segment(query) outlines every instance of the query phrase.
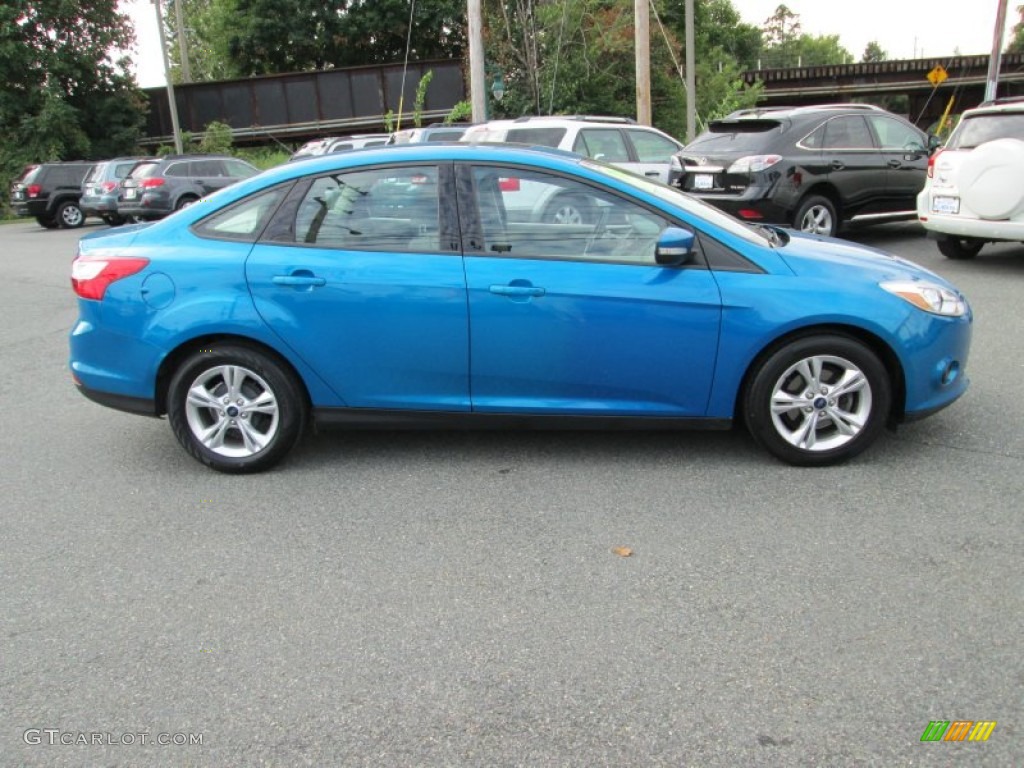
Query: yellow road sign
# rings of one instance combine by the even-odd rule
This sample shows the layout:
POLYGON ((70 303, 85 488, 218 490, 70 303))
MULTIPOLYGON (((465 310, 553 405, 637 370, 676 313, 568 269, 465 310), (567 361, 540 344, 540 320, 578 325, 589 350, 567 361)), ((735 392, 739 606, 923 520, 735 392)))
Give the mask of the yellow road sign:
POLYGON ((926 76, 933 86, 936 87, 946 80, 948 78, 948 74, 944 67, 937 65, 926 76))

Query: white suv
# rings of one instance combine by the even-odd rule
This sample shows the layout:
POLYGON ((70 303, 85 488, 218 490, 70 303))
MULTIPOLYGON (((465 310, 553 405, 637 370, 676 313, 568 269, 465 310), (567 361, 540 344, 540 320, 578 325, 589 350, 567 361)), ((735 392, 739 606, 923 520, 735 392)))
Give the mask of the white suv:
POLYGON ((930 158, 925 186, 917 198, 918 217, 945 256, 952 259, 970 259, 977 255, 986 241, 1024 241, 1024 98, 1008 98, 986 103, 966 111, 944 147, 930 158))
POLYGON ((591 116, 532 116, 509 120, 495 120, 468 128, 460 141, 475 143, 489 142, 516 143, 557 148, 616 165, 639 174, 668 183, 670 158, 684 146, 668 135, 654 128, 638 124, 627 118, 591 116))

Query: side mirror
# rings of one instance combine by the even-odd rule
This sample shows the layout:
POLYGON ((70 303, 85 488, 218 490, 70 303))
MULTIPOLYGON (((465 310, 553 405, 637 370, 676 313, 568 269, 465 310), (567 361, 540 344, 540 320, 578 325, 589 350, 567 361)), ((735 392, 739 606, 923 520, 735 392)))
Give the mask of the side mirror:
POLYGON ((659 236, 655 250, 655 259, 657 264, 663 266, 680 266, 690 261, 693 255, 693 249, 695 241, 695 236, 694 232, 676 227, 666 227, 659 236))

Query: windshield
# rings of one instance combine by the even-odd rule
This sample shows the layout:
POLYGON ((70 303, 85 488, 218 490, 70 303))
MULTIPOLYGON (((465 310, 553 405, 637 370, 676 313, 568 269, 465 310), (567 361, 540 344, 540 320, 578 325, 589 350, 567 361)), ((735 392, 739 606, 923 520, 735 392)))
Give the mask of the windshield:
POLYGON ((951 137, 948 144, 947 149, 970 149, 989 141, 1002 138, 1011 138, 1024 139, 1024 113, 982 113, 972 116, 964 117, 951 137))
POLYGON ((587 159, 581 161, 581 165, 610 177, 635 189, 657 197, 672 206, 704 220, 752 243, 763 246, 766 241, 773 243, 773 238, 754 227, 743 223, 734 217, 711 205, 678 189, 669 186, 629 172, 617 167, 587 159))

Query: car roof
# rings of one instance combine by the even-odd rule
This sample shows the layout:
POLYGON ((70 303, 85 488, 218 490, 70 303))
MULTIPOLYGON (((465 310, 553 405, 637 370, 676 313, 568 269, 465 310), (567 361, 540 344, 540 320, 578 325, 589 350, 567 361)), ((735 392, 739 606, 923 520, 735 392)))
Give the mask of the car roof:
POLYGON ((964 111, 963 116, 986 113, 1024 112, 1024 97, 1005 97, 982 103, 976 107, 964 111))
POLYGON ((270 182, 289 180, 329 170, 365 167, 381 164, 455 161, 459 160, 484 163, 497 162, 521 162, 567 168, 587 159, 573 153, 542 147, 530 147, 524 145, 497 143, 427 142, 412 143, 365 148, 357 151, 305 158, 300 163, 285 163, 267 171, 259 177, 270 182))

